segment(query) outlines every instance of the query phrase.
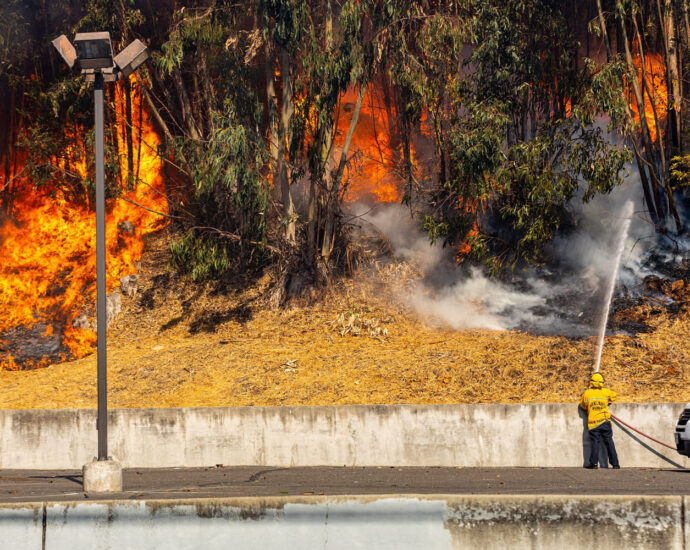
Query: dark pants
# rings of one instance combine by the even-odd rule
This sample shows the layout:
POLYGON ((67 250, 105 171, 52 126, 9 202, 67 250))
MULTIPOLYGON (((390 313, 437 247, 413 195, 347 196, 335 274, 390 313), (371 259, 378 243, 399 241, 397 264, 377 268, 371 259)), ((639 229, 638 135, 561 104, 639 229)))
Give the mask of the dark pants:
POLYGON ((588 431, 591 444, 590 465, 595 465, 599 463, 599 456, 600 442, 602 439, 608 453, 610 466, 618 466, 619 464, 618 458, 613 440, 612 431, 612 425, 610 421, 607 421, 588 431))

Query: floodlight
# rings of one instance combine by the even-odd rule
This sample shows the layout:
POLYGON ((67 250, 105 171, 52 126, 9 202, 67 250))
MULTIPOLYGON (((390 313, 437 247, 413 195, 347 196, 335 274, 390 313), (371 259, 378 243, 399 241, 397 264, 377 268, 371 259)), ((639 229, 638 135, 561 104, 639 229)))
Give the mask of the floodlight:
POLYGON ((52 43, 59 53, 70 69, 74 66, 77 59, 77 53, 73 45, 69 41, 67 37, 63 34, 58 37, 52 41, 52 43))
POLYGON ((76 34, 74 41, 79 61, 79 65, 81 69, 103 69, 113 67, 113 56, 109 32, 93 32, 91 33, 80 33, 76 34))
POLYGON ((123 75, 127 77, 143 63, 149 56, 149 51, 145 44, 137 39, 131 43, 114 58, 115 65, 119 68, 123 75))

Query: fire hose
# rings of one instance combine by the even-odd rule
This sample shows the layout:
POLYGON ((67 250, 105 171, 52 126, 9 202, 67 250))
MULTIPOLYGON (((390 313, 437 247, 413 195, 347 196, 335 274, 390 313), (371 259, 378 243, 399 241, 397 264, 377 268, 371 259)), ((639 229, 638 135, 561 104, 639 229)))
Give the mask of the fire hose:
POLYGON ((639 434, 657 443, 673 450, 677 450, 675 446, 671 446, 648 435, 630 425, 623 421, 619 418, 612 414, 610 416, 620 423, 634 431, 639 434))

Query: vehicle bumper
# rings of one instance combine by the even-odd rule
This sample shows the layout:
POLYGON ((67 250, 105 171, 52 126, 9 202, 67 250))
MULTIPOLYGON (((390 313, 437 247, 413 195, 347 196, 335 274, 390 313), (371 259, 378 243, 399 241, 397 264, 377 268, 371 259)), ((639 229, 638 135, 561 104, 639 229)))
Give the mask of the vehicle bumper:
POLYGON ((677 452, 682 455, 690 457, 690 440, 681 439, 681 434, 677 433, 675 435, 677 452))

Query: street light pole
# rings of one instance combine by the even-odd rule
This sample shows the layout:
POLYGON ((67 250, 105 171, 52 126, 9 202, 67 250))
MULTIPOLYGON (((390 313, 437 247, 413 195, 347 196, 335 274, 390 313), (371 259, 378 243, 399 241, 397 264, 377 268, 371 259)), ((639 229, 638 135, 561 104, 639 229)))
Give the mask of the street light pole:
POLYGON ((95 142, 96 198, 96 248, 97 288, 96 309, 97 331, 97 377, 98 409, 97 413, 98 459, 83 466, 83 485, 87 493, 117 492, 122 491, 122 466, 108 456, 107 403, 107 340, 106 254, 105 207, 104 140, 103 95, 104 82, 115 82, 121 77, 128 78, 149 56, 148 48, 139 40, 135 40, 114 58, 109 32, 77 33, 74 46, 65 35, 58 36, 52 43, 70 68, 77 66, 89 81, 94 82, 95 142))
POLYGON ((95 124, 95 161, 96 183, 96 206, 97 298, 97 352, 98 406, 97 426, 98 434, 98 461, 108 460, 107 435, 107 343, 106 284, 105 195, 104 158, 103 80, 103 74, 98 70, 95 74, 94 89, 95 124))

